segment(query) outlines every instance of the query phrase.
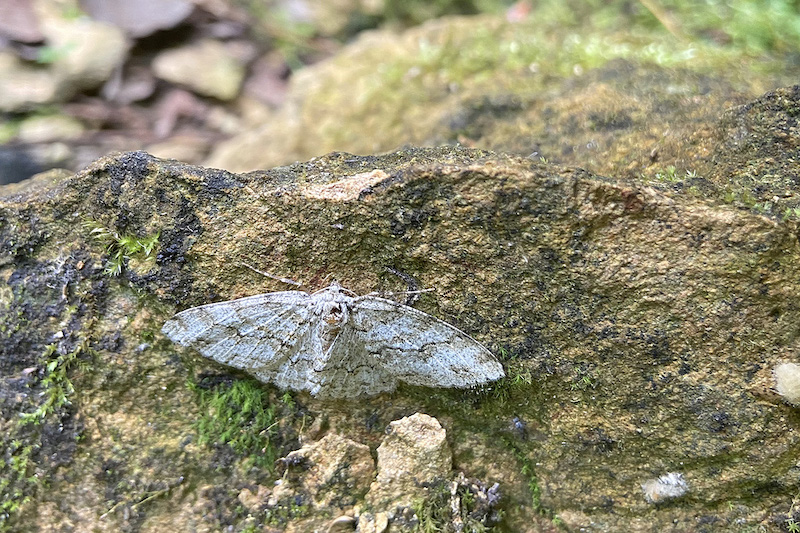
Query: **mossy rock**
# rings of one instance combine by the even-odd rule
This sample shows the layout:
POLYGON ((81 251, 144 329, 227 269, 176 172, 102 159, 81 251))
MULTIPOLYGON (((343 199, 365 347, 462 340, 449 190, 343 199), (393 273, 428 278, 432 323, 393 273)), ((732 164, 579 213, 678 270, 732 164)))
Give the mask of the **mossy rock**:
POLYGON ((462 148, 409 149, 370 158, 339 153, 272 170, 240 174, 188 166, 135 152, 104 157, 81 173, 3 191, 0 219, 3 276, 0 355, 3 430, 6 528, 25 531, 79 526, 84 529, 137 531, 289 524, 305 506, 247 512, 238 501, 242 491, 270 485, 276 474, 253 454, 283 454, 299 447, 299 439, 334 431, 376 449, 389 422, 419 411, 436 417, 446 429, 456 472, 499 485, 505 514, 499 530, 586 528, 605 531, 751 527, 777 531, 786 524, 799 479, 797 411, 771 392, 773 366, 798 354, 800 249, 795 224, 722 203, 719 199, 610 179, 533 160, 462 148), (430 286, 415 306, 460 328, 488 346, 504 363, 509 378, 482 390, 466 391, 405 387, 381 397, 327 402, 274 389, 169 343, 158 330, 177 309, 286 287, 245 267, 245 263, 318 289, 334 280, 360 294, 430 286), (685 496, 655 505, 646 501, 640 484, 669 472, 680 472, 690 488, 685 496), (35 412, 48 397, 47 378, 61 368, 72 389, 35 423, 21 423, 20 414, 35 412), (249 401, 251 417, 227 417, 235 427, 197 423, 249 401), (119 276, 105 268, 123 250, 119 276), (114 235, 141 241, 141 248, 116 241, 114 235))

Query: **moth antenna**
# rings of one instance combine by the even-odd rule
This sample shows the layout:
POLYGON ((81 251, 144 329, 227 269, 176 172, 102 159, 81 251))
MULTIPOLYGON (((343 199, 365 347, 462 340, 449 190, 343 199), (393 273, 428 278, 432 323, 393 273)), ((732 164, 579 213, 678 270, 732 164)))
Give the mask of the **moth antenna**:
POLYGON ((390 266, 386 266, 384 270, 396 276, 402 280, 407 284, 407 290, 403 292, 406 296, 405 306, 413 306, 419 299, 419 294, 425 292, 429 292, 429 290, 419 290, 419 285, 414 277, 407 273, 394 268, 390 266))
POLYGON ((266 277, 286 284, 295 286, 300 287, 304 286, 302 282, 295 281, 287 278, 282 278, 268 273, 264 271, 258 269, 252 266, 247 263, 239 261, 239 264, 253 271, 266 277))
POLYGON ((419 298, 419 294, 431 292, 435 292, 436 288, 429 288, 423 289, 402 291, 392 292, 394 291, 383 292, 379 292, 371 293, 368 295, 381 297, 385 298, 390 297, 401 294, 407 296, 406 300, 404 305, 408 306, 412 306, 419 298), (415 297, 411 297, 408 295, 415 295, 415 297))

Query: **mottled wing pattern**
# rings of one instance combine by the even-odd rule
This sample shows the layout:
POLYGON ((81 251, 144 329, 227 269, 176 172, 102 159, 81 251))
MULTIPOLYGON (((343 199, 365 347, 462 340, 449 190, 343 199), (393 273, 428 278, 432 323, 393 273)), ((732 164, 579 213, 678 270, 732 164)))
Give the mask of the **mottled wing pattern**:
MULTIPOLYGON (((397 387, 397 380, 391 368, 386 368, 376 362, 374 355, 366 346, 366 339, 357 328, 353 327, 352 322, 348 321, 343 327, 326 354, 310 377, 318 384, 318 396, 322 398, 335 398, 369 396, 392 391, 397 387)), ((356 309, 350 308, 351 318, 356 309)))
POLYGON ((352 334, 363 346, 363 351, 368 353, 374 367, 390 373, 393 378, 414 385, 434 387, 467 387, 501 378, 505 375, 502 366, 488 350, 474 339, 451 325, 420 311, 386 299, 368 296, 355 298, 348 326, 355 330, 352 334))
POLYGON ((307 390, 315 395, 319 395, 322 386, 321 381, 321 376, 324 372, 322 345, 322 339, 320 333, 322 322, 314 313, 314 308, 310 307, 309 314, 312 318, 305 327, 301 337, 298 341, 298 347, 287 357, 283 359, 279 367, 267 376, 256 375, 263 381, 273 381, 278 387, 296 390, 307 390))
POLYGON ((299 290, 264 294, 191 308, 177 314, 163 326, 162 332, 173 341, 184 346, 190 346, 205 356, 224 364, 248 371, 263 381, 269 381, 275 379, 275 370, 286 360, 297 356, 298 350, 302 350, 310 325, 310 307, 301 303, 308 300, 309 295, 299 290))

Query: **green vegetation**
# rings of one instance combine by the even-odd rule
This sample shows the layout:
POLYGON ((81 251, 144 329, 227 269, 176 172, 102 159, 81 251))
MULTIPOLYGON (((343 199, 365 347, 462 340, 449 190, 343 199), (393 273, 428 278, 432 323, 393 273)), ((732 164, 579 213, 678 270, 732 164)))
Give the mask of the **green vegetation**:
POLYGON ((194 384, 189 385, 197 392, 203 416, 196 424, 199 444, 219 444, 228 446, 237 454, 245 456, 252 465, 272 471, 277 454, 272 438, 276 436, 277 419, 275 406, 270 405, 268 392, 262 385, 252 379, 238 379, 229 384, 222 384, 211 389, 204 389, 194 384))
POLYGON ((656 180, 672 183, 682 180, 677 174, 677 170, 675 166, 670 165, 663 171, 656 172, 655 177, 656 180))
POLYGON ((800 17, 795 0, 766 0, 756 3, 746 0, 702 0, 698 1, 680 0, 639 0, 635 2, 624 0, 614 0, 607 2, 599 0, 551 0, 537 3, 536 17, 549 25, 559 23, 565 26, 593 27, 600 30, 609 31, 629 30, 634 33, 647 31, 669 35, 677 41, 732 48, 755 54, 767 52, 793 52, 800 42, 800 17))
MULTIPOLYGON (((697 46, 736 49, 750 54, 773 53, 793 53, 800 45, 800 17, 796 0, 764 0, 758 3, 747 0, 610 0, 544 0, 533 3, 530 16, 535 18, 537 26, 552 29, 560 28, 565 32, 581 29, 586 33, 597 31, 608 33, 622 31, 640 35, 648 34, 653 37, 650 48, 657 57, 669 54, 658 42, 664 36, 677 43, 693 44, 695 52, 697 46)), ((503 14, 513 10, 514 0, 388 0, 381 11, 366 10, 353 14, 341 37, 346 39, 360 29, 377 25, 410 26, 445 15, 487 13, 503 14)), ((263 30, 269 37, 282 41, 289 41, 294 48, 314 49, 315 27, 294 28, 301 23, 288 21, 278 28, 261 3, 250 0, 240 0, 250 11, 258 24, 267 25, 263 30)), ((691 49, 687 48, 687 60, 692 57, 691 49)), ((524 17, 524 8, 516 10, 524 17)))
POLYGON ((310 510, 309 505, 296 502, 295 497, 285 502, 280 502, 275 506, 264 511, 263 519, 266 524, 278 526, 285 526, 289 521, 297 518, 301 518, 308 515, 310 510))
POLYGON ((573 382, 570 386, 570 390, 575 391, 585 391, 589 389, 595 389, 597 385, 596 381, 593 378, 589 370, 580 366, 574 367, 575 373, 575 378, 573 382))
POLYGON ((33 470, 34 465, 32 457, 38 446, 26 445, 20 440, 15 439, 8 443, 4 442, 5 452, 3 456, 4 461, 0 469, 0 531, 8 531, 8 519, 17 512, 30 499, 30 495, 41 482, 33 470))
POLYGON ((47 46, 43 46, 39 48, 36 59, 36 62, 40 64, 50 64, 55 63, 63 59, 73 51, 76 47, 75 43, 70 43, 61 47, 47 46))
POLYGON ((74 350, 65 354, 59 353, 56 344, 51 344, 46 347, 40 358, 40 365, 44 367, 43 376, 39 382, 41 389, 40 396, 43 400, 32 413, 23 413, 17 421, 17 427, 0 439, 0 449, 5 449, 0 467, 0 531, 8 531, 8 519, 19 510, 45 481, 35 471, 34 455, 39 450, 39 444, 31 444, 39 437, 27 438, 22 437, 41 430, 37 428, 50 416, 57 413, 60 408, 70 404, 70 398, 75 389, 68 375, 76 367, 81 367, 87 363, 81 356, 91 352, 86 343, 82 341, 74 350))
POLYGON ((124 267, 132 260, 154 261, 155 258, 153 252, 158 244, 160 233, 145 237, 139 237, 129 234, 122 234, 108 229, 93 220, 88 220, 83 224, 89 231, 91 236, 107 246, 108 259, 104 269, 105 274, 114 277, 120 275, 124 267))
POLYGON ((541 489, 538 482, 538 477, 536 473, 534 460, 527 456, 523 450, 507 438, 502 438, 507 447, 514 455, 521 466, 520 473, 527 481, 527 485, 531 499, 531 507, 533 511, 540 515, 550 517, 554 525, 558 526, 560 521, 550 510, 543 507, 541 500, 541 489))
POLYGON ((792 503, 788 512, 788 516, 785 522, 786 529, 791 533, 800 533, 800 523, 795 518, 795 513, 797 512, 798 504, 800 504, 800 491, 798 491, 792 499, 792 503))
POLYGON ((503 378, 486 386, 485 391, 489 395, 502 404, 508 401, 514 392, 527 389, 532 383, 532 376, 530 370, 524 367, 523 362, 510 355, 505 348, 499 348, 499 357, 501 361, 506 361, 505 368, 506 376, 503 378))
POLYGON ((458 510, 460 522, 458 530, 454 524, 454 508, 452 507, 454 495, 452 494, 448 483, 444 482, 428 488, 429 492, 426 498, 421 498, 414 501, 411 506, 418 520, 411 531, 415 533, 451 533, 457 531, 462 531, 466 533, 482 533, 492 528, 483 524, 481 519, 486 517, 475 516, 475 496, 471 491, 468 484, 458 483, 455 492, 459 505, 458 510))
POLYGON ((532 509, 538 513, 542 513, 541 496, 541 490, 538 484, 538 478, 535 472, 533 462, 520 451, 516 450, 516 455, 518 459, 522 464, 520 472, 527 480, 528 488, 530 492, 532 509))
POLYGON ((55 412, 61 407, 70 404, 69 398, 74 392, 74 387, 67 373, 75 366, 83 367, 86 362, 80 359, 80 355, 89 352, 85 342, 81 342, 73 351, 66 354, 58 354, 56 344, 48 345, 41 357, 41 363, 44 367, 44 376, 40 382, 43 389, 42 393, 43 401, 34 412, 22 414, 21 418, 24 423, 40 423, 49 415, 55 412))
POLYGON ((445 531, 451 520, 449 501, 449 493, 442 484, 428 499, 417 499, 412 504, 412 508, 418 520, 418 522, 413 529, 414 533, 433 533, 445 531))

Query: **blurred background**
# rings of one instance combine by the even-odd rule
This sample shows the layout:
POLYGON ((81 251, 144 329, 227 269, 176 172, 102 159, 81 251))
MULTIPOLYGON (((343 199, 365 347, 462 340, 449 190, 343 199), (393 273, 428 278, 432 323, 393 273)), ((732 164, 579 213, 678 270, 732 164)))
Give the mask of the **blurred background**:
MULTIPOLYGON (((800 0, 610 0, 531 0, 519 2, 497 0, 0 0, 0 184, 18 181, 55 167, 76 171, 109 152, 144 149, 157 156, 177 159, 194 164, 214 163, 214 147, 238 135, 285 116, 292 82, 297 73, 332 57, 367 31, 395 35, 431 20, 454 16, 480 17, 518 26, 540 39, 532 46, 526 72, 546 75, 545 68, 575 76, 597 63, 597 48, 603 48, 603 61, 640 52, 655 62, 695 61, 696 57, 722 56, 794 69, 800 65, 800 0), (561 49, 570 42, 572 54, 551 65, 535 54, 550 42, 554 50, 561 49)), ((332 144, 335 149, 348 150, 347 143, 332 144)), ((468 75, 481 76, 480 64, 468 75)), ((397 144, 415 140, 399 138, 397 144)))

